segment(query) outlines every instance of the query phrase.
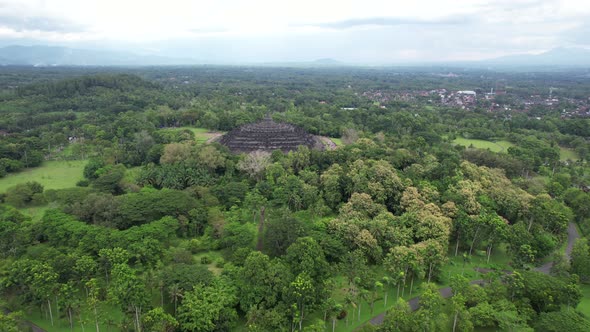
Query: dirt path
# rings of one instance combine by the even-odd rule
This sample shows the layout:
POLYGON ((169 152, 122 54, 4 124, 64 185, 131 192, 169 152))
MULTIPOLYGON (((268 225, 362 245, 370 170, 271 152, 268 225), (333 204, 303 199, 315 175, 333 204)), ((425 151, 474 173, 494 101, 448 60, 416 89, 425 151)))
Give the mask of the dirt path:
MULTIPOLYGON (((570 222, 568 225, 568 241, 565 254, 569 259, 571 254, 575 240, 579 238, 580 236, 574 223, 570 222)), ((537 271, 545 274, 549 274, 551 268, 554 262, 549 262, 535 269, 537 271)), ((373 317, 369 322, 374 325, 379 325, 383 323, 385 316, 386 311, 377 316, 373 317)), ((412 311, 416 311, 419 307, 419 303, 420 297, 415 297, 407 301, 412 311)), ((452 290, 449 286, 441 289, 439 291, 442 297, 446 299, 452 296, 452 290)), ((474 284, 482 285, 486 282, 483 280, 474 280, 469 283, 474 284)), ((476 268, 476 272, 477 271, 481 273, 486 273, 492 270, 480 268, 476 268)), ((511 273, 511 271, 504 271, 508 273, 511 273)))

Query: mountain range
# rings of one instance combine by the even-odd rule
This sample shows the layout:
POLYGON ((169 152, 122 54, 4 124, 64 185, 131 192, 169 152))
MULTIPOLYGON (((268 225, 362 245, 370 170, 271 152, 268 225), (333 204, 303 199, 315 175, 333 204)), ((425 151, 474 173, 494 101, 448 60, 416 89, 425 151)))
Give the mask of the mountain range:
MULTIPOLYGON (((100 50, 93 50, 41 45, 33 46, 24 46, 13 45, 0 48, 0 65, 53 66, 136 66, 159 65, 188 65, 207 64, 205 62, 190 58, 165 57, 154 55, 139 55, 131 52, 100 50)), ((456 65, 468 67, 590 67, 590 50, 579 48, 557 48, 540 54, 527 54, 513 55, 477 61, 437 62, 426 63, 419 62, 423 65, 456 65)), ((270 62, 260 63, 261 65, 322 66, 341 66, 352 65, 327 58, 306 62, 270 62)))
POLYGON ((26 46, 13 45, 0 48, 0 65, 18 65, 41 66, 135 66, 158 65, 171 65, 194 64, 194 60, 188 59, 173 58, 150 55, 139 55, 127 52, 120 52, 101 50, 92 50, 40 45, 34 46, 26 46))

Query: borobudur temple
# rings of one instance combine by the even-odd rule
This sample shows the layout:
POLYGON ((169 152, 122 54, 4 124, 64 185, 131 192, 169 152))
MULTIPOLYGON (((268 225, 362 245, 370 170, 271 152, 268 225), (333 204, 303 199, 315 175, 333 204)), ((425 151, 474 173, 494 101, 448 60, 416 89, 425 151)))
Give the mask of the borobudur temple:
POLYGON ((276 122, 267 116, 262 120, 256 123, 246 124, 234 129, 222 136, 219 142, 229 148, 232 152, 239 153, 244 152, 248 153, 256 150, 269 151, 280 150, 284 152, 295 150, 301 145, 311 148, 321 149, 322 145, 318 138, 299 127, 288 123, 276 122))

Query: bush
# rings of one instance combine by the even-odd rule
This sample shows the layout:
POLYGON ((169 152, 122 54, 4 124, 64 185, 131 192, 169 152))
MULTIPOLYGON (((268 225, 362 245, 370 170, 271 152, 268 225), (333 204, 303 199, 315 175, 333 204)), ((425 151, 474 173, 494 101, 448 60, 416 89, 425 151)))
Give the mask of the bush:
POLYGON ((339 320, 341 320, 345 318, 346 318, 347 314, 347 311, 346 310, 342 310, 337 316, 336 318, 339 320))
POLYGON ((209 256, 202 256, 200 260, 201 264, 210 264, 212 262, 209 256))
POLYGON ((90 183, 89 180, 85 179, 81 180, 76 183, 76 186, 81 187, 88 187, 90 183))
POLYGON ((43 194, 43 186, 37 182, 31 181, 33 182, 22 183, 8 189, 6 192, 4 202, 15 207, 23 207, 29 204, 39 204, 43 203, 44 199, 39 198, 39 194, 43 194))

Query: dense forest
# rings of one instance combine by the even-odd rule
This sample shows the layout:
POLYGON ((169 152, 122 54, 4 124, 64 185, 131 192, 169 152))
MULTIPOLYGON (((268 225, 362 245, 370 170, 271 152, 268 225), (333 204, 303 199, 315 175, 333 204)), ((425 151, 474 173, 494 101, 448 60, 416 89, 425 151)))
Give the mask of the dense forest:
POLYGON ((578 111, 590 102, 590 83, 585 72, 519 73, 433 68, 286 68, 205 66, 137 68, 41 68, 9 67, 0 69, 0 331, 383 331, 588 331, 590 325, 590 246, 585 238, 590 232, 590 118, 578 111), (286 154, 280 151, 235 154, 209 138, 268 115, 339 143, 337 148, 321 151, 301 147, 286 154), (439 102, 441 91, 473 90, 479 97, 471 104, 460 105, 439 102), (66 173, 62 184, 47 173, 51 170, 66 173), (503 93, 481 97, 493 88, 503 93), (537 97, 551 101, 534 104, 537 97))

